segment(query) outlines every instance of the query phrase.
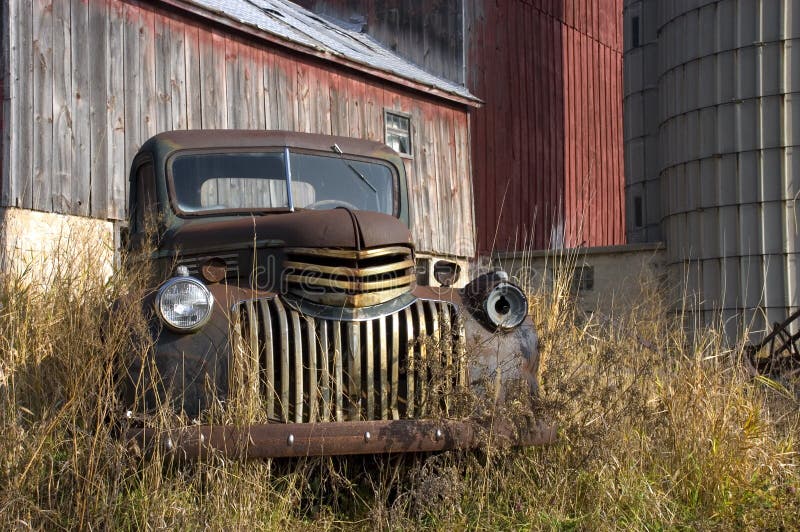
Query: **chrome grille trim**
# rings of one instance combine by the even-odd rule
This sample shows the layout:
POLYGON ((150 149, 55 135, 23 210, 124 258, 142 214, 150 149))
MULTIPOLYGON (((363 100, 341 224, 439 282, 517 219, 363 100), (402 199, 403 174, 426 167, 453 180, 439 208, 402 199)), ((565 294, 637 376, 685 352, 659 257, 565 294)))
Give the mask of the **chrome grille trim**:
POLYGON ((350 250, 319 248, 290 248, 286 250, 283 278, 289 292, 304 299, 327 305, 361 307, 376 305, 393 299, 412 290, 416 279, 413 249, 406 246, 387 246, 365 250, 350 250))
POLYGON ((248 395, 243 401, 270 419, 287 422, 346 421, 418 418, 428 415, 448 415, 452 405, 450 395, 466 384, 467 371, 463 353, 459 350, 464 340, 464 332, 456 307, 445 301, 420 300, 406 308, 388 315, 361 321, 342 321, 302 315, 279 298, 275 297, 240 302, 233 307, 233 358, 229 366, 232 397, 248 395))
POLYGON ((192 257, 182 257, 177 263, 178 266, 186 266, 190 276, 198 276, 200 273, 200 267, 207 261, 212 258, 222 259, 225 263, 226 267, 226 278, 234 278, 239 276, 239 253, 233 253, 231 254, 223 254, 192 257))

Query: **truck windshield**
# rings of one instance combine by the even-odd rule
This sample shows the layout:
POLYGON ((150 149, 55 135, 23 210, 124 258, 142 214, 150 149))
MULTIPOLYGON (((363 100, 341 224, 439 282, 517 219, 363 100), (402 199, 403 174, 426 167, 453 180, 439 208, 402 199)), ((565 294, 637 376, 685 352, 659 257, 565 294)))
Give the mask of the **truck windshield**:
POLYGON ((390 166, 382 162, 345 156, 299 152, 290 152, 288 165, 282 150, 257 152, 197 153, 180 154, 172 159, 169 174, 171 180, 170 193, 179 212, 186 214, 213 214, 222 211, 249 212, 273 209, 330 209, 342 206, 357 210, 370 210, 396 215, 396 177, 390 166), (287 192, 291 180, 291 198, 287 192))

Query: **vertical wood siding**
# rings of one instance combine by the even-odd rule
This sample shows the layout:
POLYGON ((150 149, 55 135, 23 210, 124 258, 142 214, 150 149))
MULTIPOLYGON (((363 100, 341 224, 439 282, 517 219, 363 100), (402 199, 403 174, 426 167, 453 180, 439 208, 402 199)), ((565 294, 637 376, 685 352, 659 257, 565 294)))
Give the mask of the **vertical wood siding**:
POLYGON ((479 252, 534 248, 618 245, 624 243, 624 172, 622 150, 621 74, 622 70, 622 0, 510 0, 506 2, 466 0, 468 88, 486 102, 484 107, 473 112, 471 133, 479 252))
POLYGON ((163 130, 193 128, 281 129, 352 136, 383 141, 383 109, 411 114, 415 157, 406 161, 409 174, 412 228, 419 250, 470 257, 475 253, 470 174, 468 116, 463 108, 366 77, 263 43, 255 42, 150 5, 111 0, 8 0, 9 73, 5 125, 3 164, 10 170, 3 176, 2 205, 111 219, 124 219, 127 196, 127 170, 134 153, 147 138, 163 130))

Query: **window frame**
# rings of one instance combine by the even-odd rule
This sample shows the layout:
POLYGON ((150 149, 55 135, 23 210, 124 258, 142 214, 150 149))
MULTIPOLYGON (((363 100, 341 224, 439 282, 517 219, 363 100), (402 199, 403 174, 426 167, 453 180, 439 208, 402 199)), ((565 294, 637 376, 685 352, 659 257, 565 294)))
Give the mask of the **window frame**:
POLYGON ((389 135, 390 131, 394 133, 403 133, 408 135, 408 153, 402 152, 395 150, 403 158, 414 158, 414 151, 412 115, 404 112, 386 108, 384 108, 384 142, 387 146, 392 147, 389 143, 389 135), (408 120, 408 130, 405 131, 389 126, 389 122, 388 118, 390 115, 402 118, 408 120))

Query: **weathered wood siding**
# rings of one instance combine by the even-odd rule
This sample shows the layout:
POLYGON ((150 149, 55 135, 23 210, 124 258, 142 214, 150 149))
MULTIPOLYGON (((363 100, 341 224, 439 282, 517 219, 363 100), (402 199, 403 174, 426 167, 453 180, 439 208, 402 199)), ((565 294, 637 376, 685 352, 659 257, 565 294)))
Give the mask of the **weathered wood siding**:
POLYGON ((469 121, 465 108, 369 77, 251 38, 234 34, 227 29, 151 5, 111 0, 4 0, 8 19, 8 80, 3 155, 2 205, 115 220, 125 218, 128 165, 141 143, 157 132, 173 129, 226 128, 282 129, 384 140, 383 109, 397 110, 411 115, 415 158, 405 161, 409 175, 413 231, 419 250, 464 256, 474 256, 473 198, 470 177, 469 121))

